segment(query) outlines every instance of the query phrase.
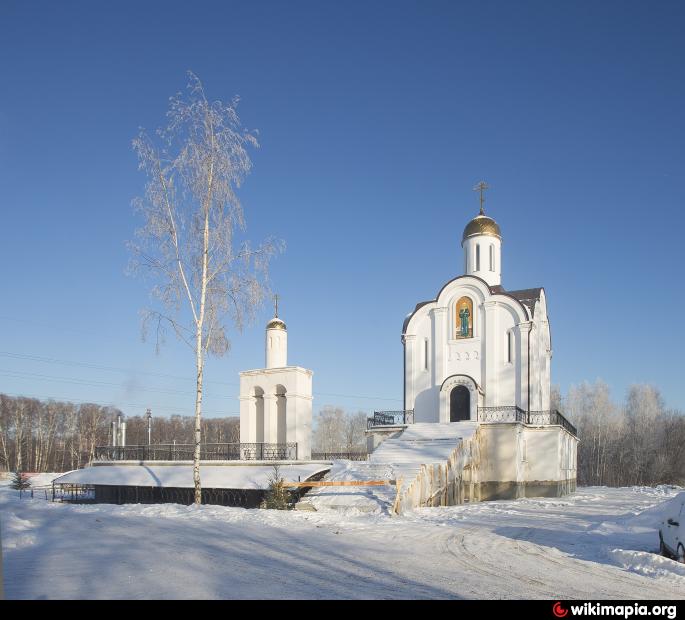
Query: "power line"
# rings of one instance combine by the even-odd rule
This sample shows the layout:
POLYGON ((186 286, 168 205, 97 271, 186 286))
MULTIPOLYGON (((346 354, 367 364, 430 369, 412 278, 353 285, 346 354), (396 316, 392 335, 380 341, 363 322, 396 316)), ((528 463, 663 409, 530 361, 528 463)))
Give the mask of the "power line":
MULTIPOLYGON (((5 376, 17 378, 38 378, 49 381, 67 383, 77 385, 82 385, 100 387, 114 387, 123 388, 122 384, 100 381, 93 381, 81 379, 74 379, 66 377, 57 377, 50 375, 18 371, 13 371, 0 369, 0 376, 5 376)), ((135 386, 139 390, 166 394, 179 395, 184 395, 189 393, 188 391, 176 390, 171 390, 151 387, 135 386)), ((215 398, 231 398, 228 396, 217 396, 205 393, 205 396, 215 398)))
MULTIPOLYGON (((128 373, 140 374, 187 381, 195 381, 195 379, 181 376, 134 369, 99 365, 91 363, 71 361, 33 355, 21 354, 1 351, 0 356, 16 359, 21 359, 40 362, 82 367, 99 370, 128 373)), ((235 382, 227 382, 211 380, 207 380, 208 383, 213 383, 234 386, 239 385, 235 382)))
MULTIPOLYGON (((91 400, 85 400, 63 396, 57 397, 50 395, 37 395, 29 396, 22 394, 4 392, 0 392, 5 395, 17 398, 34 398, 40 400, 51 400, 59 402, 79 404, 92 404, 106 407, 119 408, 119 406, 112 403, 104 403, 91 400)), ((119 404, 143 410, 149 408, 156 410, 166 410, 184 412, 189 412, 187 415, 194 416, 193 406, 187 408, 162 405, 151 403, 142 404, 138 403, 125 402, 119 404)), ((219 413, 203 411, 203 415, 221 417, 235 417, 239 416, 239 412, 225 412, 219 413)))
MULTIPOLYGON (((115 372, 133 373, 187 381, 195 381, 195 378, 184 377, 162 373, 157 373, 132 369, 127 369, 119 367, 107 366, 84 362, 79 362, 39 356, 0 351, 0 356, 15 359, 20 359, 44 363, 59 364, 115 372)), ((343 398, 352 398, 366 400, 374 400, 398 402, 402 402, 402 399, 376 396, 319 392, 314 392, 314 396, 334 397, 343 398)), ((211 380, 206 380, 207 383, 237 387, 239 383, 211 380)), ((80 381, 66 379, 64 381, 80 381)), ((165 392, 164 390, 158 389, 156 391, 165 392)), ((148 391, 155 391, 154 387, 148 391)), ((115 385, 113 384, 107 384, 103 383, 103 385, 115 385)))

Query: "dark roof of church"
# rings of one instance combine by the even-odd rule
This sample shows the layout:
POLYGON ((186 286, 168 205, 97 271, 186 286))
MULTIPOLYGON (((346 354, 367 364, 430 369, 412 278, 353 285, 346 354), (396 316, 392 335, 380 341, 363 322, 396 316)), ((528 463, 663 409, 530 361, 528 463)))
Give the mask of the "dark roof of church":
MULTIPOLYGON (((540 298, 542 287, 538 287, 536 288, 524 289, 513 291, 496 291, 499 292, 505 293, 515 298, 529 309, 531 316, 533 316, 535 304, 540 298)), ((502 288, 500 287, 492 287, 494 293, 494 288, 502 288)))

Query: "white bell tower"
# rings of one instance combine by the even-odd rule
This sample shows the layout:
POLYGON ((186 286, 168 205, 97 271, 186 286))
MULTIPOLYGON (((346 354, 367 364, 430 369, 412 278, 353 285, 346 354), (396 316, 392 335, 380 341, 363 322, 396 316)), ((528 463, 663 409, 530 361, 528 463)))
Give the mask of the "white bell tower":
POLYGON ((502 241, 500 228, 494 220, 484 214, 484 198, 483 193, 488 187, 486 183, 481 182, 473 189, 480 192, 480 213, 470 221, 465 228, 462 239, 462 247, 464 251, 464 275, 472 275, 480 277, 491 286, 501 285, 501 247, 502 241))
POLYGON ((308 460, 311 456, 312 415, 312 371, 298 366, 287 365, 287 334, 285 322, 278 317, 278 296, 275 296, 275 316, 267 323, 265 338, 265 368, 240 372, 240 443, 245 444, 257 444, 283 460, 308 460))

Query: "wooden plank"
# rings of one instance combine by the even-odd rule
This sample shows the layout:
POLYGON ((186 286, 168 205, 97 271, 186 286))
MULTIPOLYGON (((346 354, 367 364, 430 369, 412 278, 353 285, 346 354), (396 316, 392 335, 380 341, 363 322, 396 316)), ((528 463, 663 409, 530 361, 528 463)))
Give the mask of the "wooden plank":
POLYGON ((323 480, 319 481, 292 482, 284 481, 283 486, 287 487, 313 487, 356 486, 376 486, 395 485, 395 480, 382 480, 360 481, 355 480, 343 481, 332 481, 323 480))

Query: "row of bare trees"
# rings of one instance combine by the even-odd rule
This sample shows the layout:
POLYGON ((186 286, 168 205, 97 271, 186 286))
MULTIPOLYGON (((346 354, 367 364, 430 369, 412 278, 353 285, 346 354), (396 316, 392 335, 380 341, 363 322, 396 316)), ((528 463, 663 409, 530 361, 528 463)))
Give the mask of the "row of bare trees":
MULTIPOLYGON (((0 393, 0 471, 60 472, 80 468, 94 458, 96 446, 111 445, 111 422, 121 413, 118 409, 94 404, 75 404, 66 402, 46 401, 23 397, 11 397, 0 393)), ((152 443, 194 443, 194 417, 174 415, 170 417, 155 416, 152 421, 152 443)), ((239 419, 234 417, 221 418, 207 418, 202 421, 202 441, 209 443, 231 443, 239 441, 239 419)), ((147 441, 147 421, 144 415, 127 417, 127 445, 145 445, 147 441)))
POLYGON ((342 409, 338 407, 326 406, 319 412, 313 434, 312 452, 321 454, 366 453, 366 440, 365 431, 367 427, 367 415, 363 412, 348 414, 342 409))
POLYGON ((634 385, 629 388, 624 403, 615 403, 611 397, 609 387, 602 380, 592 384, 586 383, 571 387, 565 398, 560 399, 557 391, 556 399, 565 413, 576 426, 580 440, 578 451, 578 484, 618 486, 668 484, 685 484, 685 415, 680 411, 666 408, 659 390, 652 385, 634 385))
MULTIPOLYGON (((578 481, 580 485, 606 485, 611 486, 673 484, 685 484, 685 416, 682 412, 666 408, 657 388, 647 385, 631 386, 623 403, 614 403, 607 384, 599 381, 571 387, 563 399, 557 392, 553 400, 577 427, 580 439, 578 459, 578 481)), ((94 404, 77 404, 0 395, 0 470, 19 471, 66 471, 82 467, 94 457, 96 446, 111 444, 111 422, 121 413, 118 409, 94 404)), ((342 408, 324 407, 317 417, 313 438, 313 451, 320 453, 365 452, 365 439, 366 413, 347 414, 342 408)), ((170 417, 154 416, 152 424, 152 443, 193 443, 195 422, 193 417, 175 415, 170 417)), ((239 418, 225 418, 209 418, 202 421, 202 439, 208 443, 239 443, 239 418)), ((147 443, 147 421, 144 415, 127 417, 127 445, 143 445, 147 443)))

